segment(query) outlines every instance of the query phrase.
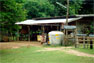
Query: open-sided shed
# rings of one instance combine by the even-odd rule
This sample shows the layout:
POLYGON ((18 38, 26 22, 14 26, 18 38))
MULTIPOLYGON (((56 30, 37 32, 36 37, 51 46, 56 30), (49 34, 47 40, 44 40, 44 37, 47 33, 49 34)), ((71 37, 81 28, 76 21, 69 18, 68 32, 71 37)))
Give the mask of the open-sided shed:
MULTIPOLYGON (((23 27, 27 27, 29 34, 29 37, 31 37, 30 32, 29 31, 33 30, 34 31, 39 31, 40 30, 42 32, 47 33, 51 31, 61 30, 60 31, 64 28, 64 26, 65 22, 66 24, 66 17, 55 17, 51 18, 39 18, 31 19, 20 22, 15 23, 15 24, 20 25, 23 27)), ((90 14, 88 15, 83 15, 69 16, 68 21, 68 25, 75 25, 77 28, 77 33, 84 33, 82 32, 87 30, 83 30, 87 28, 85 27, 86 25, 90 26, 90 22, 92 22, 93 24, 94 20, 94 14, 90 14)), ((35 36, 33 34, 33 38, 34 37, 38 37, 36 35, 38 34, 35 34, 35 36)))
MULTIPOLYGON (((17 25, 27 26, 29 32, 28 33, 29 33, 29 39, 28 40, 30 40, 30 37, 31 37, 30 32, 31 30, 34 30, 34 28, 36 28, 36 30, 41 30, 42 31, 42 33, 47 33, 51 31, 56 31, 57 30, 61 31, 62 28, 62 29, 65 23, 66 23, 66 17, 54 17, 54 18, 37 18, 37 19, 32 19, 32 20, 25 20, 26 21, 18 22, 14 24, 17 24, 17 25), (36 28, 36 27, 38 27, 36 28), (37 29, 37 28, 39 28, 37 29), (32 27, 33 27, 33 28, 32 27)), ((82 17, 71 16, 69 17, 68 22, 72 22, 73 21, 81 19, 82 17)), ((37 35, 36 38, 37 38, 37 35)), ((35 36, 34 36, 35 37, 35 36)))

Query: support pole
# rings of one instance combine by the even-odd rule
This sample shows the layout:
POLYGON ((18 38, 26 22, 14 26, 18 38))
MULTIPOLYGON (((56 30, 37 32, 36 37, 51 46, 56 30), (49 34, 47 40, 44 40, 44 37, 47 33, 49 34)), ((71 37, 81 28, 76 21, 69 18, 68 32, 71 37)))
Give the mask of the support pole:
POLYGON ((57 32, 59 30, 59 26, 57 24, 57 32))
POLYGON ((30 26, 28 26, 28 41, 30 41, 30 26))
POLYGON ((85 48, 85 36, 83 36, 83 48, 85 48))
MULTIPOLYGON (((69 0, 67 0, 67 8, 66 19, 66 25, 68 25, 68 21, 69 11, 69 0)), ((66 36, 65 34, 66 42, 67 44, 68 38, 68 31, 66 29, 66 36)))
POLYGON ((69 11, 69 0, 67 0, 67 9, 66 20, 66 25, 68 25, 68 21, 69 11))
POLYGON ((62 24, 60 24, 60 31, 62 31, 62 24))
POLYGON ((42 29, 43 31, 43 35, 44 33, 44 24, 42 29))
POLYGON ((42 33, 42 40, 41 44, 43 44, 45 39, 44 32, 44 24, 42 27, 43 32, 42 33))
POLYGON ((90 49, 93 49, 93 42, 94 41, 90 40, 90 49))
POLYGON ((64 36, 63 45, 65 45, 66 35, 66 31, 65 33, 66 30, 64 28, 64 36))
POLYGON ((17 31, 18 35, 17 36, 17 41, 19 41, 19 38, 20 34, 18 29, 17 31))
POLYGON ((75 48, 79 47, 79 43, 77 33, 77 29, 75 29, 75 36, 76 42, 75 40, 76 44, 75 42, 75 48))
MULTIPOLYGON (((88 48, 88 41, 86 41, 87 43, 87 50, 88 48)), ((89 40, 87 38, 86 36, 86 40, 89 40)))

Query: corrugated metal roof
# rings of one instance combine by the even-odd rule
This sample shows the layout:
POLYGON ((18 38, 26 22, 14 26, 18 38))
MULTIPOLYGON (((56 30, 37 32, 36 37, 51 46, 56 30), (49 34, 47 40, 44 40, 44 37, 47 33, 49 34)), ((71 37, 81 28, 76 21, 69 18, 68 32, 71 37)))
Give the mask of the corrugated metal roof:
POLYGON ((75 15, 78 17, 94 17, 94 14, 84 14, 82 15, 75 15))
MULTIPOLYGON (((14 24, 23 25, 36 25, 41 24, 54 23, 64 23, 65 25, 66 21, 66 18, 62 18, 64 19, 52 19, 40 20, 26 20, 22 22, 18 22, 14 24)), ((81 19, 83 17, 79 17, 77 18, 70 18, 69 17, 68 22, 70 22, 81 19)))

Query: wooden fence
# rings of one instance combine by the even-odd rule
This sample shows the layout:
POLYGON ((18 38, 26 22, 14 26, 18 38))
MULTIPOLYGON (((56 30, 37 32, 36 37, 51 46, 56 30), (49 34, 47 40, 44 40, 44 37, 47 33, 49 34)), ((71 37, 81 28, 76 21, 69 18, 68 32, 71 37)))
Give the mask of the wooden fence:
POLYGON ((94 46, 94 37, 84 36, 78 36, 77 39, 77 44, 78 42, 77 46, 80 47, 80 45, 83 45, 83 48, 87 48, 91 45, 94 46), (91 41, 92 41, 92 42, 91 43, 91 41))

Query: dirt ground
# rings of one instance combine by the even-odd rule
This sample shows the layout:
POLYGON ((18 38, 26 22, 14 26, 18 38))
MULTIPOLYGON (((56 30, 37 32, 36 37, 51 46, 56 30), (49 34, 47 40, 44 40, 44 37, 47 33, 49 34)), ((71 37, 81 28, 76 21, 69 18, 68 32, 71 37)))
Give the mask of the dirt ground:
POLYGON ((0 42, 0 49, 7 49, 18 48, 23 46, 27 46, 28 47, 32 45, 33 46, 41 46, 41 43, 40 42, 32 41, 31 42, 27 41, 18 41, 14 42, 0 42))

